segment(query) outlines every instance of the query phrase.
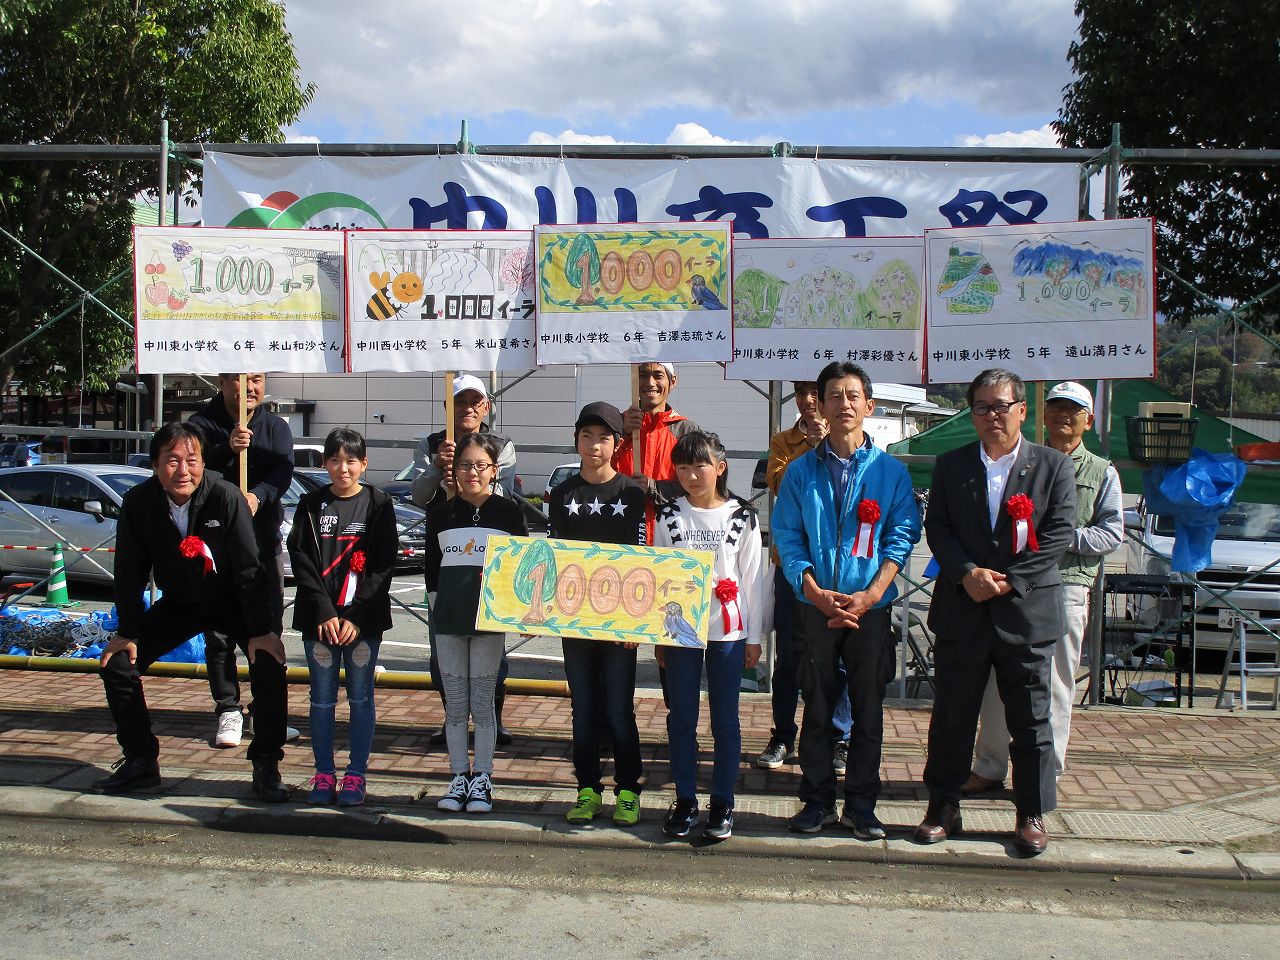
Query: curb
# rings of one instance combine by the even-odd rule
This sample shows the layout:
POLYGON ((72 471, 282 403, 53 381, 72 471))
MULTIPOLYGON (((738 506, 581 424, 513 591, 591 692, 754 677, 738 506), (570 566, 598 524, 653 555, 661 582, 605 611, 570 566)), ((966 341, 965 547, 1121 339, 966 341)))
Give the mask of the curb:
MULTIPOLYGON (((110 796, 89 792, 68 782, 64 788, 26 785, 0 785, 0 810, 13 817, 170 826, 197 826, 233 832, 448 844, 487 842, 628 850, 664 850, 688 848, 703 854, 770 858, 1052 873, 1082 873, 1137 877, 1177 877, 1235 881, 1280 880, 1280 853, 1233 854, 1218 848, 1056 839, 1042 856, 1028 859, 1018 855, 1005 835, 966 834, 964 838, 924 847, 901 835, 879 842, 860 842, 837 827, 818 835, 799 836, 779 831, 778 819, 749 813, 739 815, 734 838, 724 845, 666 839, 660 830, 660 814, 655 810, 634 830, 616 828, 608 820, 586 827, 571 826, 557 813, 460 815, 437 812, 432 804, 412 801, 421 788, 421 782, 381 782, 399 797, 408 794, 405 802, 374 801, 361 808, 310 807, 296 799, 284 804, 269 804, 227 796, 194 795, 169 789, 132 796, 110 796)), ((217 781, 247 791, 247 779, 217 781)))

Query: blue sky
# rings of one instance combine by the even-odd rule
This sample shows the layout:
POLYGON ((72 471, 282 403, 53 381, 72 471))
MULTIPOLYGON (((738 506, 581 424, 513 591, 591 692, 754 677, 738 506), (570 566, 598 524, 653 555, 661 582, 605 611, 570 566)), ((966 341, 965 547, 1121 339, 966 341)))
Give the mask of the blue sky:
POLYGON ((491 144, 586 142, 804 144, 871 146, 1056 145, 1047 125, 1056 115, 1063 87, 1071 78, 1065 55, 1077 29, 1072 0, 699 0, 698 4, 583 0, 287 0, 286 7, 304 78, 317 83, 316 99, 289 133, 289 139, 330 142, 451 142, 458 139, 461 119, 468 118, 472 141, 491 144))

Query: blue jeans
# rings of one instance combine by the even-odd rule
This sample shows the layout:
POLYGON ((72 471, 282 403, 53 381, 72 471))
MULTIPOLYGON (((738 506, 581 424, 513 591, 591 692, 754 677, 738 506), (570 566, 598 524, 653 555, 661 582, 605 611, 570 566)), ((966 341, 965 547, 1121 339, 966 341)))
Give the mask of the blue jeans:
POLYGON ((340 669, 345 669, 345 683, 350 713, 350 756, 345 772, 362 776, 366 774, 375 728, 376 716, 374 696, 375 667, 381 638, 379 634, 359 637, 352 645, 336 646, 322 642, 315 635, 304 635, 303 642, 310 672, 310 733, 317 772, 336 772, 334 754, 335 732, 335 713, 340 669))
POLYGON ((602 792, 602 773, 600 761, 600 737, 603 727, 610 730, 613 742, 616 789, 639 793, 641 789, 642 765, 640 743, 634 707, 637 650, 624 648, 621 644, 603 641, 562 638, 565 674, 570 688, 572 709, 572 755, 578 789, 589 787, 602 792))
MULTIPOLYGON (((792 747, 796 743, 798 728, 795 717, 800 693, 797 681, 793 642, 797 602, 794 592, 780 567, 776 567, 774 576, 775 632, 775 655, 772 681, 773 735, 792 747)), ((832 718, 832 735, 837 740, 849 742, 852 724, 851 706, 846 686, 843 686, 834 707, 832 718)), ((837 667, 841 680, 845 680, 845 665, 841 661, 837 667)))
POLYGON ((739 696, 743 668, 745 641, 709 642, 707 649, 665 647, 669 700, 668 730, 671 775, 675 785, 677 798, 696 799, 697 793, 698 748, 697 741, 702 673, 705 662, 711 725, 714 742, 714 757, 711 798, 732 807, 740 763, 741 747, 739 696))

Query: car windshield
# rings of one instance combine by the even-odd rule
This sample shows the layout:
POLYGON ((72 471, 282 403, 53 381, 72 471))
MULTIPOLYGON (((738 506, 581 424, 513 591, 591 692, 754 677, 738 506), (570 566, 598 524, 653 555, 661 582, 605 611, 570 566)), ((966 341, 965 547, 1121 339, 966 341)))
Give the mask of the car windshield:
POLYGON ((560 466, 555 469, 548 481, 548 488, 553 489, 561 483, 570 478, 578 469, 574 466, 560 466))
POLYGON ((408 481, 414 479, 414 463, 412 461, 401 470, 392 478, 397 481, 408 481))
POLYGON ((131 474, 104 474, 99 476, 100 480, 118 496, 122 498, 126 492, 147 478, 145 475, 131 474))
MULTIPOLYGON (((1280 541, 1280 505, 1252 503, 1235 503, 1220 515, 1216 539, 1238 541, 1280 541)), ((1155 533, 1166 536, 1175 536, 1175 527, 1173 517, 1161 516, 1156 520, 1155 533)))

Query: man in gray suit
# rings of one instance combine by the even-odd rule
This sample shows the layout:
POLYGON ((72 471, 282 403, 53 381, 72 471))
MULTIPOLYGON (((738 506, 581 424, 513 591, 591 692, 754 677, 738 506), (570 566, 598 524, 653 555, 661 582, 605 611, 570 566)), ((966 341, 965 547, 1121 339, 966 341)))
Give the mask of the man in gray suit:
POLYGON ((1036 855, 1048 846, 1042 815, 1056 807, 1055 762, 1049 715, 1051 659, 1055 643, 1064 631, 1059 560, 1072 543, 1075 523, 1075 481, 1071 460, 1056 450, 1024 440, 1020 431, 1026 416, 1025 383, 1009 370, 991 369, 978 374, 966 393, 979 441, 937 457, 925 525, 926 539, 940 567, 930 607, 929 625, 935 632, 935 702, 930 725, 925 781, 930 796, 927 813, 914 834, 919 843, 935 843, 961 832, 960 796, 969 771, 979 711, 988 677, 994 669, 1011 737, 1010 753, 1017 817, 1014 844, 1023 854, 1036 855))

